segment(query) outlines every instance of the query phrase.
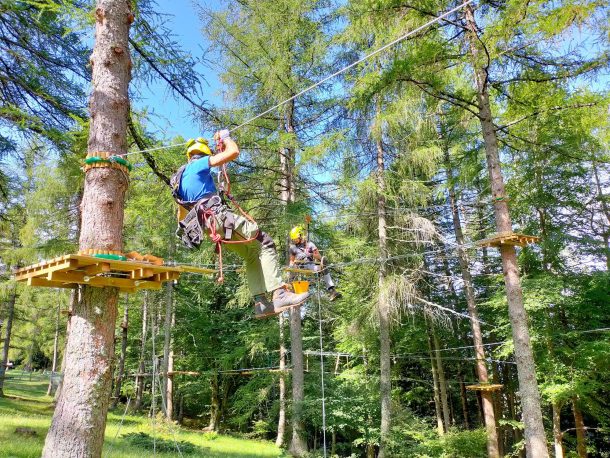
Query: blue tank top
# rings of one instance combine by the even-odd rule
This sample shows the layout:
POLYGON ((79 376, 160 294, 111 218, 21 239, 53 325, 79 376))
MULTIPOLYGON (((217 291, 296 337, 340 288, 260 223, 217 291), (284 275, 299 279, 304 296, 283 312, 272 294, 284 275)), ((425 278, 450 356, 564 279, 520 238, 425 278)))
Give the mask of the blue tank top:
POLYGON ((185 201, 194 202, 199 200, 208 194, 216 193, 216 187, 211 172, 209 164, 209 157, 207 156, 190 162, 185 168, 182 175, 179 188, 179 192, 181 199, 185 201))

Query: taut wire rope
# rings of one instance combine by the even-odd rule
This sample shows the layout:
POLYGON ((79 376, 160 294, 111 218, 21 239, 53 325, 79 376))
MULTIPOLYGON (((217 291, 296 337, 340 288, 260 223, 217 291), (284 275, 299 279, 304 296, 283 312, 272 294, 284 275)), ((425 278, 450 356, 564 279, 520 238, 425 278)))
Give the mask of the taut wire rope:
MULTIPOLYGON (((313 84, 302 90, 290 97, 276 104, 264 111, 250 118, 228 131, 233 132, 245 126, 278 108, 314 89, 328 81, 376 55, 416 34, 417 33, 440 21, 455 12, 474 2, 474 0, 468 0, 463 3, 434 18, 420 26, 406 33, 383 46, 373 51, 313 84)), ((174 144, 151 148, 126 153, 125 156, 141 153, 155 151, 173 147, 186 145, 187 141, 183 143, 174 144)))

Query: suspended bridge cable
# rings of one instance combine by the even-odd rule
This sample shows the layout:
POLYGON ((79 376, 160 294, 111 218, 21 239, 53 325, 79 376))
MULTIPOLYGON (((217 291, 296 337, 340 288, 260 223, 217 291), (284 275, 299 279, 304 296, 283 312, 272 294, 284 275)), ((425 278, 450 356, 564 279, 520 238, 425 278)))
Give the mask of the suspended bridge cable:
POLYGON ((251 117, 241 124, 229 130, 229 132, 233 132, 289 102, 314 89, 331 79, 343 73, 400 42, 421 31, 433 24, 440 21, 446 17, 472 3, 475 0, 467 0, 467 1, 450 10, 420 26, 412 30, 383 46, 355 61, 332 74, 304 89, 300 91, 296 94, 255 116, 251 117))
MULTIPOLYGON (((328 81, 344 73, 348 70, 393 46, 401 42, 458 11, 475 1, 473 0, 468 0, 463 3, 440 15, 418 27, 410 31, 381 47, 373 51, 313 84, 290 97, 276 104, 264 111, 248 119, 235 127, 228 130, 232 133, 291 101, 318 87, 328 81)), ((173 144, 126 153, 125 156, 147 152, 157 151, 174 147, 186 145, 188 142, 173 144)))

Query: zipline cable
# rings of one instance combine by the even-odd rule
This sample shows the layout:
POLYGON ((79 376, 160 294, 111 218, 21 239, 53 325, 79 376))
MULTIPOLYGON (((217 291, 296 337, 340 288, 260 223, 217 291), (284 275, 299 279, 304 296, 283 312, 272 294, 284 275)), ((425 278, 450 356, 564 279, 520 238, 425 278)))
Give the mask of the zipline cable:
MULTIPOLYGON (((228 130, 231 133, 245 126, 278 108, 314 89, 333 78, 344 73, 348 70, 404 40, 438 22, 455 12, 474 2, 474 0, 468 0, 463 3, 418 27, 410 31, 381 47, 375 50, 337 71, 319 81, 300 91, 294 95, 278 103, 264 111, 248 119, 235 127, 228 130)), ((158 147, 150 148, 132 152, 128 152, 123 156, 166 149, 173 147, 186 145, 187 141, 183 143, 174 144, 158 147)))
POLYGON ((366 55, 352 63, 306 88, 296 94, 255 116, 248 119, 241 124, 229 130, 229 132, 233 132, 289 102, 312 90, 329 80, 343 73, 364 61, 376 55, 402 41, 436 23, 453 13, 463 8, 475 0, 467 0, 467 1, 450 10, 420 26, 414 29, 385 45, 366 55))

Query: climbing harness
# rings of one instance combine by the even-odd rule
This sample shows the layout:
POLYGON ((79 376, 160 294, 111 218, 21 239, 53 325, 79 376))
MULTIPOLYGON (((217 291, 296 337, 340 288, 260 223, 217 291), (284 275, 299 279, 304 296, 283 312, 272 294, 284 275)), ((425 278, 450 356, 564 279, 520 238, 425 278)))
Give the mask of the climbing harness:
MULTIPOLYGON (((189 211, 185 217, 178 222, 178 227, 176 234, 188 248, 198 248, 203 240, 203 233, 207 232, 211 240, 216 246, 215 250, 218 255, 219 265, 219 275, 217 281, 223 284, 224 278, 222 244, 236 244, 247 243, 257 240, 264 242, 261 232, 256 222, 238 203, 231 193, 231 186, 225 163, 221 166, 218 175, 218 194, 209 195, 196 202, 182 200, 179 191, 180 183, 187 164, 183 164, 170 180, 170 184, 172 195, 178 205, 189 211), (240 240, 232 240, 236 221, 235 215, 230 208, 227 199, 239 212, 243 217, 257 227, 256 233, 250 237, 244 237, 240 240), (217 224, 221 226, 224 236, 219 233, 217 224)), ((222 140, 227 138, 226 135, 217 142, 217 149, 222 145, 222 140)))

